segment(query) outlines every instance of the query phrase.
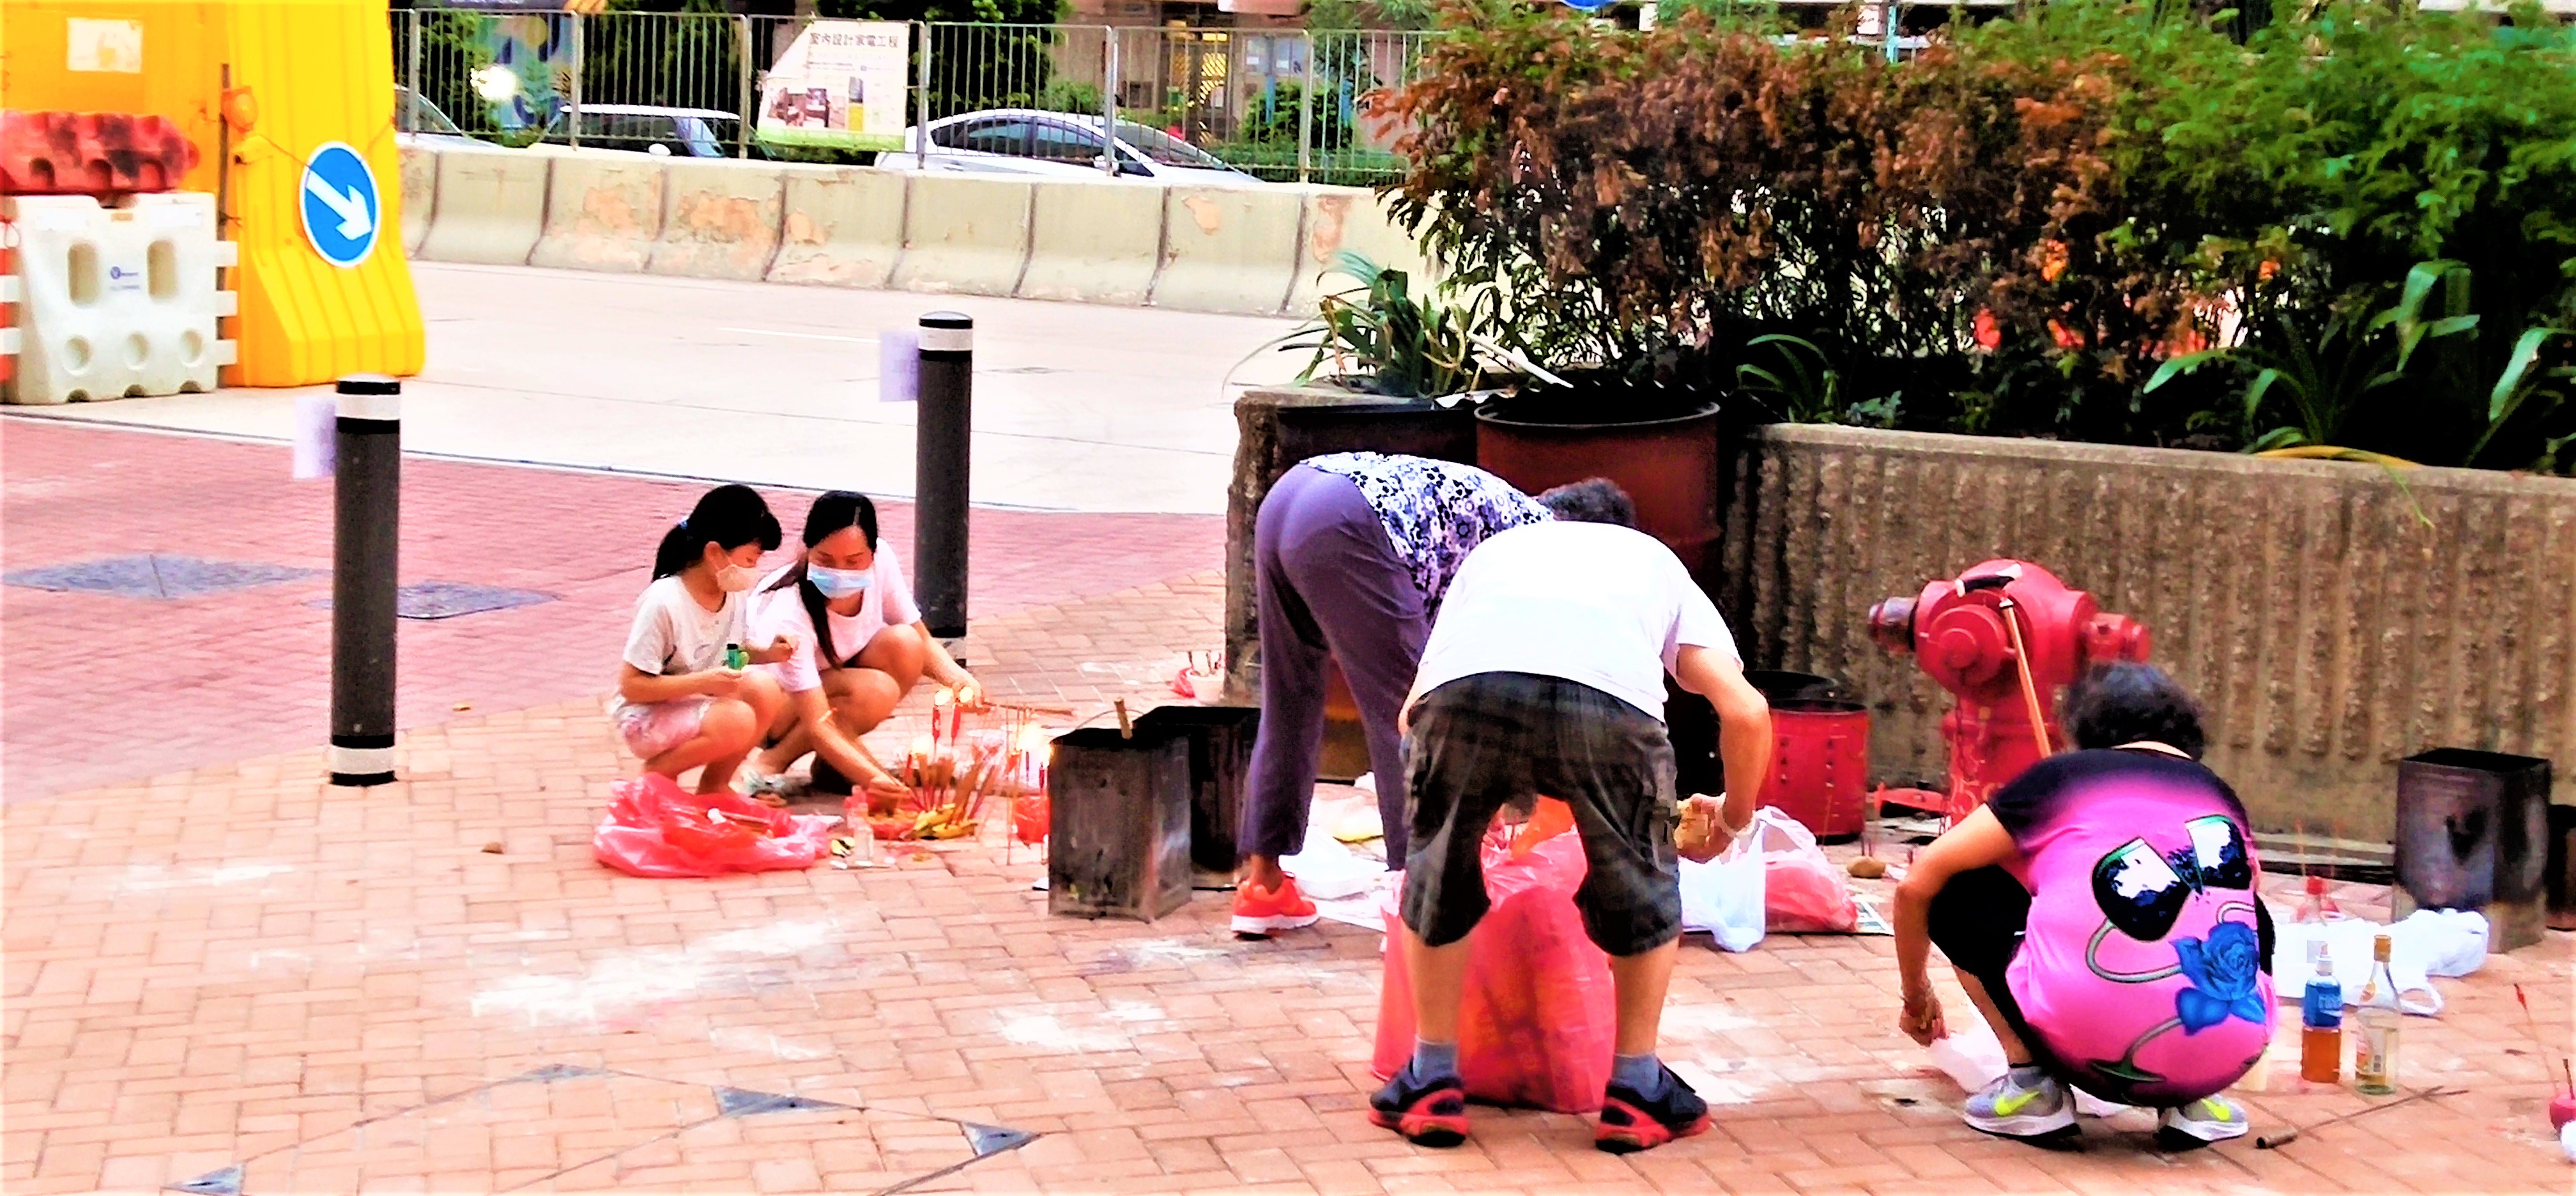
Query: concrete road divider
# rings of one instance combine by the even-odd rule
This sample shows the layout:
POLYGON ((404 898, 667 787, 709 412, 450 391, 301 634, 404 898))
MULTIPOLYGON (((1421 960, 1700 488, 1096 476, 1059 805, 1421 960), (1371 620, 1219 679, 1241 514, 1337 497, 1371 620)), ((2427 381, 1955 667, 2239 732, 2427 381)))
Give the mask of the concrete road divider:
POLYGON ((1405 271, 1410 295, 1428 295, 1436 281, 1433 268, 1412 238, 1400 229, 1379 197, 1366 189, 1315 188, 1305 196, 1305 215, 1296 280, 1288 302, 1288 314, 1301 317, 1315 313, 1321 296, 1356 288, 1358 280, 1334 271, 1339 253, 1353 251, 1381 267, 1405 271))
POLYGON ((552 156, 498 148, 482 149, 442 146, 436 155, 436 193, 446 200, 444 212, 436 212, 415 255, 424 260, 465 263, 527 265, 545 224, 552 156))
POLYGON ((646 156, 569 154, 555 155, 547 189, 545 229, 528 261, 531 265, 619 272, 644 271, 662 224, 666 178, 663 163, 646 156))
POLYGON ((401 243, 407 256, 417 257, 431 225, 434 213, 439 154, 433 146, 406 146, 399 151, 401 182, 400 200, 401 243))
POLYGON ((891 280, 896 289, 1010 297, 1016 290, 1029 257, 1033 183, 1014 179, 918 173, 910 178, 904 252, 891 280))
POLYGON ((1303 196, 1291 187, 1220 189, 1177 187, 1166 189, 1161 267, 1151 299, 1154 306, 1221 313, 1275 315, 1283 308, 1298 265, 1303 196))
POLYGON ((902 254, 907 176, 899 172, 857 168, 793 167, 784 172, 784 211, 780 241, 766 277, 771 282, 824 284, 868 288, 886 287, 902 254))
POLYGON ((1023 298, 1142 306, 1151 293, 1161 238, 1163 199, 1158 188, 1108 180, 1045 181, 1035 185, 1030 257, 1016 294, 1023 298))
POLYGON ((659 274, 752 281, 763 280, 779 245, 784 196, 784 171, 749 163, 674 161, 664 165, 668 201, 658 240, 652 245, 647 270, 659 274))

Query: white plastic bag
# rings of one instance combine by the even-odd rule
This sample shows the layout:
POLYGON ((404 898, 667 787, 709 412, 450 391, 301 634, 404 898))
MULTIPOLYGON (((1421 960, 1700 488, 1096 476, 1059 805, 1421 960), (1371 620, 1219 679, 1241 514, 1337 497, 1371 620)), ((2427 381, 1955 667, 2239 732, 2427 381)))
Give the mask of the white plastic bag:
POLYGON ((2474 911, 2420 910, 2398 923, 2384 925, 2359 918, 2339 918, 2320 923, 2300 923, 2276 919, 2276 939, 2271 966, 2277 1000, 2289 1002, 2301 1001, 2312 970, 2308 958, 2309 943, 2322 934, 2327 942, 2346 1003, 2357 1002, 2372 970, 2374 939, 2383 932, 2391 937, 2391 971, 2400 988, 2400 1005, 2407 1013, 2430 1017, 2441 1012, 2446 1002, 2429 981, 2432 976, 2465 976, 2483 966, 2491 932, 2484 916, 2474 911))
POLYGON ((1304 846, 1299 853, 1277 859, 1280 870, 1295 878, 1300 891, 1311 900, 1322 901, 1346 899, 1369 892, 1377 878, 1387 869, 1384 863, 1358 854, 1334 838, 1330 828, 1319 819, 1310 821, 1304 846))
POLYGON ((1712 932, 1718 947, 1729 952, 1749 951, 1764 937, 1766 925, 1764 858, 1751 834, 1716 858, 1702 864, 1686 859, 1679 860, 1679 882, 1684 930, 1712 932))

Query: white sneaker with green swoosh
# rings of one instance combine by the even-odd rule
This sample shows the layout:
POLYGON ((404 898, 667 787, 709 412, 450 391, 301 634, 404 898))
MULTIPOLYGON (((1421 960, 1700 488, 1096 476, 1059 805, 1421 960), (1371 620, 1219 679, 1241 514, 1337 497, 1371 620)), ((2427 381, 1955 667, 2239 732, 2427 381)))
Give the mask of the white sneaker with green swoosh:
POLYGON ((2009 1073, 1970 1097, 1963 1108, 1963 1118, 1971 1127, 1990 1134, 2022 1138, 2040 1137, 2071 1129, 2076 1125, 2075 1104, 2065 1086, 2055 1079, 2044 1077, 2035 1085, 2027 1088, 2018 1085, 2009 1073))
POLYGON ((2204 1143, 2213 1143, 2243 1136, 2248 1132, 2248 1119, 2241 1107, 2223 1096, 2211 1096, 2174 1108, 2163 1110, 2160 1116, 2160 1132, 2177 1133, 2204 1143))

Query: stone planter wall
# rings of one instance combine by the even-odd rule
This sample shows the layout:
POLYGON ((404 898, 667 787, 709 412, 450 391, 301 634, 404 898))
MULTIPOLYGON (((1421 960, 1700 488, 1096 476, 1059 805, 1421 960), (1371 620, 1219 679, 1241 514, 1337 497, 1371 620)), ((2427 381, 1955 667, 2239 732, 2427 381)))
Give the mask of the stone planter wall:
MULTIPOLYGON (((2392 473, 2366 464, 2261 460, 2233 455, 1805 426, 1760 428, 1739 448, 1721 548, 1718 601, 1751 664, 1841 677, 1873 707, 1873 776, 1892 783, 1939 779, 1946 761, 1936 728, 1950 701, 1910 662, 1871 643, 1863 619, 1869 605, 1996 556, 2030 558, 2150 627, 2155 659, 2199 694, 2211 714, 2211 763, 2238 789, 2263 830, 2384 843, 2391 834, 2396 760, 2431 747, 2456 745, 2552 758, 2557 801, 2576 803, 2576 480, 2441 468, 2392 473)), ((1253 514, 1279 471, 1278 407, 1370 401, 1344 392, 1305 388, 1248 392, 1236 405, 1242 431, 1230 504, 1227 621, 1233 701, 1252 701, 1257 683, 1250 563, 1253 514)))
POLYGON ((1938 778, 1945 758, 1936 731, 1949 699, 1906 658, 1887 654, 1866 637, 1868 605, 1995 556, 2031 559, 2151 628, 2155 660, 2195 690, 2211 715, 2211 764, 2235 786, 2263 829, 2385 842, 2391 832, 2396 760, 2435 746, 2476 747, 2552 758, 2557 801, 2576 794, 2576 481, 2441 468, 2392 473, 2363 464, 2261 460, 2231 455, 1818 427, 1763 428, 1742 450, 1726 529, 1721 603, 1751 663, 1843 677, 1873 706, 1873 773, 1881 779, 1938 778))

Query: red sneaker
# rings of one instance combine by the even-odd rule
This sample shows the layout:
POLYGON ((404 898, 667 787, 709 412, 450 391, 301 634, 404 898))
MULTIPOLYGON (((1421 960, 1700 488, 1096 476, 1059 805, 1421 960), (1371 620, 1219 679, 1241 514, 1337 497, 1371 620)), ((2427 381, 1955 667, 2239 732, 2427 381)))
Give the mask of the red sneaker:
POLYGON ((1239 935, 1262 937, 1277 931, 1311 926, 1320 919, 1316 905, 1300 893, 1293 877, 1283 876, 1276 890, 1263 889, 1250 882, 1238 886, 1232 917, 1232 929, 1239 935))

